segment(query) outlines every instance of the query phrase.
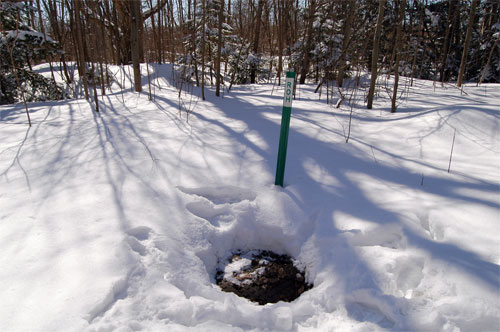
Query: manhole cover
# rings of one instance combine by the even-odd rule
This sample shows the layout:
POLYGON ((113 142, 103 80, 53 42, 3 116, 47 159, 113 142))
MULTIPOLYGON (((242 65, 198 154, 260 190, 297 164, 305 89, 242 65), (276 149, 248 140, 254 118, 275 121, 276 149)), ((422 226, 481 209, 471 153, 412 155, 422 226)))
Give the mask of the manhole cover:
POLYGON ((255 250, 244 252, 237 250, 219 264, 216 274, 216 281, 222 290, 228 292, 232 292, 262 305, 268 303, 275 303, 279 301, 291 302, 313 286, 306 282, 304 271, 299 270, 291 257, 286 255, 279 255, 270 251, 255 250))

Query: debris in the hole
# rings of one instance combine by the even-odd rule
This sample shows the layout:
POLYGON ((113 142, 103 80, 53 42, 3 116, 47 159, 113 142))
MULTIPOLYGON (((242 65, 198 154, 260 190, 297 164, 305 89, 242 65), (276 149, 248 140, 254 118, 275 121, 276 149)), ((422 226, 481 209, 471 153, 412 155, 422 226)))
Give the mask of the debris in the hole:
POLYGON ((291 302, 301 295, 305 291, 313 286, 306 283, 304 272, 300 270, 294 265, 294 261, 288 255, 279 255, 269 251, 253 250, 247 252, 235 251, 226 259, 218 265, 216 276, 216 281, 222 290, 228 292, 232 292, 262 305, 268 303, 275 303, 279 301, 291 302))

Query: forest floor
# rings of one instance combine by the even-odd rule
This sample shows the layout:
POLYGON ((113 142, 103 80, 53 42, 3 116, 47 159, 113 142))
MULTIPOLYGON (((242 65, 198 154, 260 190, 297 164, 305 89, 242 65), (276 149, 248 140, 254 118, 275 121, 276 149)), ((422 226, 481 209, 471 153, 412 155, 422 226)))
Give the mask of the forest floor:
POLYGON ((452 86, 417 80, 401 100, 397 112, 391 115, 389 95, 382 89, 371 110, 365 110, 362 92, 338 110, 314 93, 314 85, 299 85, 292 110, 284 188, 274 186, 283 90, 270 84, 236 86, 219 98, 208 88, 206 102, 198 98, 198 89, 190 87, 194 96, 182 92, 182 112, 169 65, 151 66, 154 97, 150 102, 145 70, 143 93, 131 92, 128 80, 126 92, 121 92, 119 72, 116 66, 118 80, 100 101, 100 113, 84 99, 29 104, 33 125, 29 130, 23 104, 0 106, 0 331, 364 331, 498 331, 500 326, 500 84, 466 85, 463 92, 452 86), (216 266, 233 250, 268 250, 292 256, 313 286, 293 302, 261 305, 220 290, 215 281, 216 266))

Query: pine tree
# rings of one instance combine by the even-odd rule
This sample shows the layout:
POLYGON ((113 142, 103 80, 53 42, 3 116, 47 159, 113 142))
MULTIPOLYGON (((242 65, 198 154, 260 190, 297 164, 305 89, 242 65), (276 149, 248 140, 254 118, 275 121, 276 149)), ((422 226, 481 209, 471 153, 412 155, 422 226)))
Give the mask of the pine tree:
POLYGON ((46 60, 50 57, 58 56, 62 53, 59 49, 58 43, 48 36, 22 22, 28 22, 26 15, 35 8, 29 6, 24 2, 0 2, 0 104, 19 102, 23 94, 25 102, 51 100, 59 100, 65 98, 66 94, 54 81, 34 72, 31 68, 33 64, 46 60))
MULTIPOLYGON (((224 62, 229 66, 230 83, 249 83, 251 75, 251 70, 255 64, 257 74, 262 72, 260 60, 251 53, 249 42, 236 34, 232 26, 229 25, 229 19, 227 11, 223 10, 222 4, 222 0, 206 0, 197 4, 196 11, 191 19, 187 21, 187 33, 184 38, 184 45, 185 53, 178 62, 182 65, 183 78, 188 81, 194 78, 197 83, 201 83, 210 78, 215 74, 217 79, 217 73, 220 69, 217 65, 219 61, 219 46, 220 48, 220 63, 224 62), (208 70, 204 77, 199 77, 200 67, 202 67, 203 61, 208 70)), ((220 73, 219 79, 224 74, 220 73)))

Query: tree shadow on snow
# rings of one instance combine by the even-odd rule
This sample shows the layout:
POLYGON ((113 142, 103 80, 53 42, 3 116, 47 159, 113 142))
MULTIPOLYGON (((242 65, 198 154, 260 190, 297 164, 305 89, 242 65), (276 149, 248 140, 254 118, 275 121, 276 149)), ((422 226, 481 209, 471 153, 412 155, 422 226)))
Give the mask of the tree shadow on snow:
MULTIPOLYGON (((402 216, 378 204, 363 191, 359 181, 354 180, 352 174, 368 176, 372 179, 415 189, 435 195, 497 208, 497 204, 479 197, 473 197, 460 193, 458 189, 473 189, 494 193, 498 193, 498 184, 471 178, 467 183, 444 177, 426 176, 426 182, 433 185, 420 186, 420 176, 404 167, 398 167, 374 162, 346 152, 343 148, 343 135, 340 131, 332 133, 340 138, 330 143, 322 142, 299 131, 293 124, 295 117, 310 122, 312 126, 322 126, 307 117, 309 110, 293 107, 287 158, 286 178, 287 186, 282 190, 293 198, 303 211, 312 211, 319 209, 323 217, 316 220, 315 236, 334 238, 339 241, 344 241, 338 236, 345 231, 336 227, 332 221, 333 214, 340 212, 361 220, 365 220, 384 226, 399 224, 409 244, 425 251, 431 257, 457 268, 496 291, 500 291, 498 280, 500 270, 498 265, 486 261, 474 253, 454 244, 438 242, 417 232, 406 224, 402 216), (334 186, 330 187, 312 175, 307 166, 312 164, 315 168, 324 170, 337 181, 334 186), (301 182, 307 188, 315 188, 312 190, 301 193, 301 182), (296 192, 303 194, 296 197, 296 192)), ((217 100, 220 111, 224 112, 228 119, 245 122, 248 128, 245 132, 238 132, 230 128, 227 124, 215 119, 210 119, 199 110, 192 114, 201 120, 218 126, 243 145, 247 146, 265 159, 269 173, 274 174, 279 136, 279 122, 270 120, 264 113, 281 113, 281 106, 266 106, 258 107, 246 101, 245 93, 232 92, 222 101, 217 100), (270 149, 264 150, 250 141, 244 134, 249 131, 256 131, 263 137, 270 149)), ((361 278, 367 281, 371 289, 393 307, 393 312, 398 312, 403 299, 384 294, 376 282, 375 272, 356 252, 353 246, 346 241, 341 245, 348 257, 354 261, 350 266, 357 274, 348 273, 349 277, 361 278)), ((389 316, 385 315, 368 303, 361 301, 351 300, 346 305, 350 316, 361 321, 371 321, 384 328, 399 328, 412 329, 411 322, 405 322, 406 326, 395 326, 389 316), (360 306, 369 311, 375 309, 375 316, 363 315, 360 306), (373 320, 369 317, 380 317, 373 320)), ((396 160, 407 161, 403 158, 375 147, 379 152, 389 155, 396 160)), ((369 145, 361 140, 354 138, 349 145, 369 145)), ((356 293, 352 286, 346 286, 345 295, 356 293)), ((340 268, 336 271, 337 277, 342 278, 345 271, 340 268)), ((342 284, 347 285, 354 282, 346 277, 342 284)), ((419 162, 424 167, 435 169, 434 166, 419 162)))
MULTIPOLYGON (((371 146, 366 142, 355 137, 350 138, 349 148, 359 153, 346 152, 343 132, 329 128, 311 119, 310 114, 322 112, 293 107, 285 178, 287 182, 283 191, 304 211, 318 215, 312 222, 315 228, 312 236, 319 241, 333 241, 331 252, 320 253, 327 260, 334 261, 333 271, 343 287, 348 314, 355 320, 372 322, 383 328, 395 328, 414 329, 411 322, 396 322, 396 318, 381 308, 388 305, 394 313, 399 312, 406 299, 385 294, 377 282, 376 273, 343 235, 351 230, 340 229, 335 223, 335 214, 340 213, 385 227, 399 225, 409 244, 423 250, 430 256, 462 271, 496 291, 500 291, 498 265, 486 261, 472 252, 451 243, 438 242, 409 226, 402 215, 380 205, 362 189, 362 179, 367 176, 372 181, 389 183, 434 195, 496 208, 499 206, 488 200, 463 194, 468 189, 498 193, 498 184, 472 178, 464 182, 445 177, 427 176, 425 187, 420 186, 420 174, 416 174, 404 167, 391 166, 360 157, 363 153, 360 147, 371 146), (293 123, 298 120, 308 123, 308 129, 316 128, 329 131, 336 141, 322 142, 312 135, 301 132, 293 123), (379 298, 382 304, 370 303, 366 298, 379 298), (340 248, 344 257, 336 257, 334 250, 340 248), (324 173, 319 177, 312 173, 316 169, 324 173), (325 182, 325 175, 334 180, 325 182)), ((100 102, 101 112, 88 114, 89 122, 75 119, 81 101, 69 102, 70 122, 64 133, 54 138, 55 151, 43 171, 46 177, 41 180, 48 191, 43 196, 49 200, 60 185, 80 172, 95 172, 104 176, 106 185, 111 187, 113 203, 123 230, 127 231, 134 221, 129 219, 127 203, 132 198, 124 189, 124 183, 132 178, 147 196, 156 198, 152 205, 158 206, 165 220, 169 219, 169 208, 164 206, 168 196, 147 176, 154 170, 162 173, 162 178, 174 185, 165 170, 167 165, 177 167, 170 160, 162 158, 162 151, 149 139, 161 137, 158 132, 148 127, 147 121, 137 121, 142 112, 132 110, 125 104, 118 110, 110 98, 120 98, 118 93, 105 95, 104 102, 100 102), (133 162, 137 157, 144 163, 141 173, 133 162), (81 167, 86 164, 101 168, 93 170, 81 167)), ((248 100, 249 90, 264 101, 281 100, 280 95, 270 96, 252 86, 245 86, 225 94, 224 99, 216 99, 208 88, 206 103, 224 113, 225 117, 221 120, 204 113, 200 103, 191 116, 217 127, 231 139, 236 139, 239 145, 247 147, 263 159, 268 173, 274 175, 278 147, 281 106, 256 106, 248 100), (244 121, 247 129, 238 131, 224 120, 244 121), (257 144, 248 137, 249 132, 257 132, 266 144, 257 144)), ((203 141, 204 137, 189 129, 170 109, 178 110, 178 103, 156 94, 154 105, 187 136, 178 139, 193 139, 211 149, 217 148, 203 141)), ((57 104, 51 105, 44 118, 35 122, 35 128, 27 131, 26 136, 19 146, 11 165, 18 162, 29 135, 36 143, 43 127, 57 126, 57 104)), ((0 121, 22 122, 23 105, 19 104, 12 108, 0 108, 0 121)), ((402 163, 410 161, 433 170, 437 168, 422 161, 409 160, 374 146, 376 151, 402 163)), ((409 118, 420 116, 402 110, 398 116, 409 118)), ((245 172, 245 156, 240 154, 240 172, 245 172)), ((183 208, 182 201, 168 203, 174 207, 183 208)), ((379 121, 361 117, 355 116, 356 121, 379 121)), ((42 154, 33 143, 30 150, 42 154)), ((34 107, 34 114, 43 108, 34 107)), ((443 125, 448 119, 444 119, 437 125, 443 125)))

